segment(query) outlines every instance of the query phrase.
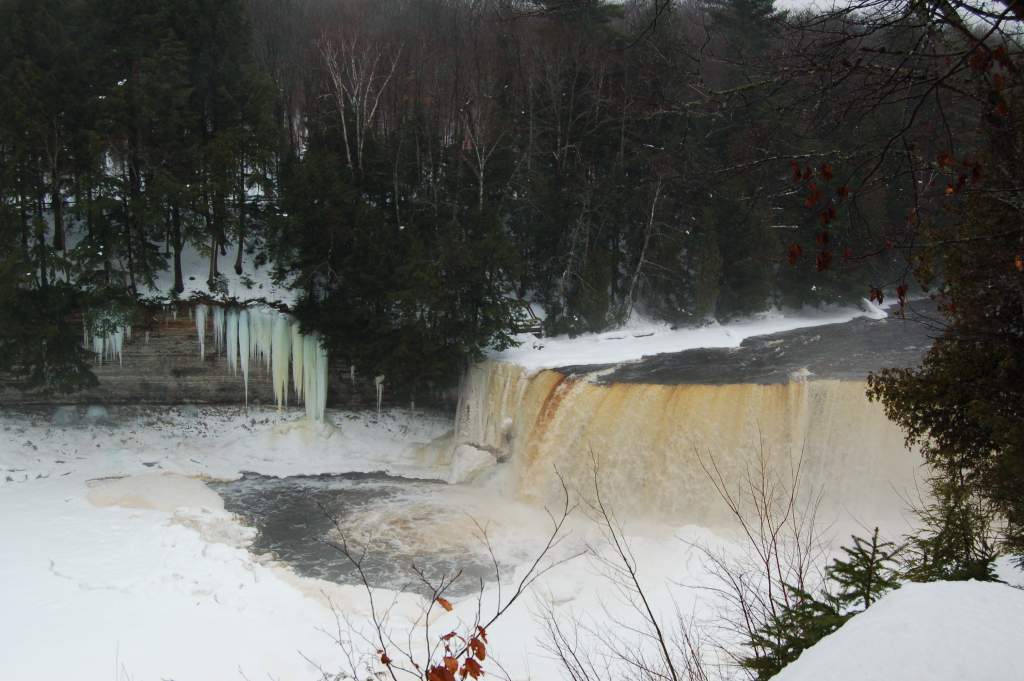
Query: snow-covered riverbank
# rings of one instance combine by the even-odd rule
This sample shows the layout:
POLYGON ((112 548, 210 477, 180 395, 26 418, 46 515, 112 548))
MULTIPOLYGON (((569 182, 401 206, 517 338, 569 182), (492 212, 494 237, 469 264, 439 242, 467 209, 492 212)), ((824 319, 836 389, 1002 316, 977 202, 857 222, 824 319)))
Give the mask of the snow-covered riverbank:
MULTIPOLYGON (((331 425, 309 426, 296 411, 170 408, 104 413, 66 412, 5 412, 0 415, 0 524, 5 559, 0 565, 0 597, 6 609, 0 630, 4 653, 3 678, 14 681, 205 680, 274 678, 301 681, 348 670, 351 650, 360 664, 375 664, 374 646, 361 638, 371 632, 369 602, 363 588, 300 577, 290 570, 250 551, 254 531, 234 518, 204 480, 238 478, 244 470, 272 476, 382 471, 401 477, 445 479, 447 472, 423 446, 448 428, 448 419, 426 415, 330 413, 331 425), (334 641, 340 624, 345 646, 334 641)), ((504 496, 493 483, 430 486, 428 495, 413 489, 351 517, 353 533, 388 535, 414 555, 417 544, 448 547, 454 557, 483 549, 476 525, 486 528, 501 565, 504 599, 527 569, 526 561, 544 545, 549 519, 544 509, 504 496)), ((628 621, 634 614, 607 580, 600 563, 581 555, 550 572, 489 631, 491 657, 514 679, 560 679, 560 665, 543 646, 542 611, 604 628, 613 616, 628 621)), ((676 611, 701 622, 714 616, 697 587, 713 583, 694 543, 734 552, 737 543, 699 527, 655 525, 625 520, 642 582, 656 597, 665 621, 675 621, 676 611)), ((376 590, 377 605, 388 609, 388 628, 400 642, 412 631, 420 646, 425 600, 417 594, 376 590)), ((600 531, 579 512, 569 523, 567 538, 552 558, 604 550, 600 531)), ((435 607, 430 622, 436 635, 471 622, 478 605, 475 594, 454 600, 452 614, 435 607)), ((500 597, 492 579, 481 596, 485 611, 500 597)), ((900 671, 899 678, 915 679, 912 658, 900 671)), ((1022 623, 1006 622, 1001 631, 1016 631, 1022 623)), ((1016 664, 1008 651, 1003 667, 1016 664)))

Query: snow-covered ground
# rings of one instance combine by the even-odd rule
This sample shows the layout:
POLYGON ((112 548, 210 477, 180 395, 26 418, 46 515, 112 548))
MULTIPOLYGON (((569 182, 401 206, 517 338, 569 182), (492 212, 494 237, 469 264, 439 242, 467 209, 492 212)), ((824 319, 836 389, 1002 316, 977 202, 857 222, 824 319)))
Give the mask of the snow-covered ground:
POLYGON ((872 302, 864 300, 860 306, 830 306, 785 312, 771 311, 723 324, 715 322, 699 327, 673 328, 667 324, 636 317, 620 329, 574 337, 562 336, 538 339, 528 334, 519 335, 519 347, 491 354, 493 359, 516 363, 531 371, 575 365, 606 364, 636 360, 646 356, 700 348, 722 348, 737 347, 747 338, 821 325, 847 322, 855 318, 884 319, 888 314, 872 302))
MULTIPOLYGON (((218 257, 218 269, 224 289, 212 292, 208 286, 209 256, 201 253, 190 243, 182 249, 182 265, 184 292, 178 295, 179 299, 188 300, 195 296, 243 302, 251 300, 283 303, 290 306, 295 302, 296 292, 286 285, 280 285, 273 280, 269 264, 260 267, 256 266, 251 255, 243 255, 243 271, 240 276, 234 272, 234 261, 237 245, 232 244, 228 255, 218 257)), ((140 295, 164 299, 170 298, 174 282, 173 260, 168 259, 169 267, 158 274, 153 286, 141 291, 140 295)))
MULTIPOLYGON (((359 659, 373 663, 375 645, 360 638, 370 633, 368 597, 363 589, 309 579, 248 550, 254 532, 229 513, 203 480, 236 478, 245 470, 274 476, 353 471, 383 471, 407 477, 444 479, 449 472, 426 444, 446 431, 448 419, 405 413, 328 413, 332 425, 309 426, 299 413, 215 408, 169 408, 126 412, 78 411, 0 412, 0 537, 5 541, 0 582, 3 679, 53 681, 278 679, 309 680, 349 669, 349 656, 335 635, 364 653, 359 659)), ((430 497, 414 495, 371 507, 355 524, 458 555, 484 550, 476 525, 486 528, 502 569, 505 600, 545 541, 550 519, 545 511, 504 496, 496 481, 434 487, 430 497)), ((612 617, 628 621, 635 615, 607 580, 599 563, 586 556, 573 558, 553 569, 489 631, 491 656, 515 679, 563 679, 560 666, 543 647, 542 611, 596 626, 599 633, 612 617)), ((1018 632, 1024 624, 1021 594, 1006 587, 942 585, 910 588, 876 605, 867 615, 890 626, 907 611, 902 628, 928 627, 930 649, 967 659, 1003 644, 1003 653, 979 668, 993 673, 972 678, 1010 679, 1019 653, 991 632, 989 641, 975 640, 986 631, 1018 632), (969 637, 949 613, 990 623, 969 637)), ((736 544, 703 528, 642 525, 624 520, 643 585, 658 599, 655 607, 673 622, 677 612, 700 620, 714 614, 702 604, 700 586, 712 583, 695 543, 730 552, 736 544)), ((420 617, 427 603, 415 594, 376 590, 376 606, 388 610, 388 627, 400 642, 413 632, 416 648, 424 638, 420 617)), ((599 552, 607 550, 593 522, 577 512, 553 558, 569 558, 588 547, 599 552)), ((914 661, 929 654, 907 638, 906 655, 895 661, 900 680, 942 681, 963 678, 914 661)), ((474 595, 455 600, 450 615, 435 607, 430 622, 435 636, 472 621, 478 603, 474 595)), ((850 637, 872 636, 871 619, 856 619, 850 637)), ((491 608, 500 593, 492 582, 481 597, 485 611, 491 608)), ((858 657, 829 651, 821 654, 844 665, 858 657)), ((791 678, 842 678, 815 667, 816 673, 791 678)))
MULTIPOLYGON (((237 478, 244 470, 273 475, 354 471, 382 471, 415 478, 444 478, 449 471, 417 444, 429 442, 449 426, 445 419, 404 413, 328 415, 335 425, 309 426, 297 412, 173 409, 90 415, 99 422, 55 425, 52 412, 0 413, 0 526, 5 559, 0 565, 0 599, 6 612, 0 627, 4 653, 2 678, 14 680, 205 679, 322 679, 321 670, 347 670, 347 654, 331 637, 341 616, 360 648, 373 652, 358 636, 368 631, 368 599, 362 589, 307 579, 246 550, 254 534, 229 513, 202 480, 237 478)), ((404 531, 407 540, 449 544, 455 553, 478 541, 473 520, 487 528, 503 566, 504 598, 543 543, 549 520, 545 511, 509 499, 496 504, 493 490, 445 485, 450 494, 421 507, 415 498, 374 510, 365 523, 404 531)), ((550 573, 534 593, 490 631, 493 652, 517 679, 554 677, 554 662, 539 652, 534 611, 544 602, 597 611, 600 585, 583 558, 550 573)), ((675 549, 661 552, 676 528, 639 528, 635 540, 643 555, 666 557, 651 561, 647 573, 654 582, 667 583, 690 560, 683 542, 669 542, 675 549)), ((419 595, 379 591, 376 602, 390 607, 389 626, 406 631, 427 605, 419 595)), ((455 602, 455 611, 433 624, 438 635, 475 613, 476 599, 455 602)), ((580 517, 571 540, 557 549, 559 556, 574 555, 592 533, 580 517)), ((691 539, 711 536, 698 528, 678 530, 691 539)), ((499 595, 492 584, 484 595, 485 606, 499 595)), ((58 421, 75 421, 64 410, 58 421)))
POLYGON ((970 582, 940 582, 923 584, 908 584, 889 594, 809 650, 775 677, 779 681, 932 681, 966 679, 977 681, 1009 681, 1024 678, 1024 648, 1021 644, 1021 627, 1024 622, 1024 591, 1001 584, 970 582))

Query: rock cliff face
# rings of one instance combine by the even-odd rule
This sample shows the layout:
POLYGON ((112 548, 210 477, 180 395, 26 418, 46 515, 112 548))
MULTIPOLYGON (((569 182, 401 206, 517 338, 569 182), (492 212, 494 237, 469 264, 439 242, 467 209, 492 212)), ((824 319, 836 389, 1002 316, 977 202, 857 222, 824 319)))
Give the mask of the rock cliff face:
MULTIPOLYGON (((162 311, 148 313, 144 325, 135 327, 130 341, 124 343, 122 360, 97 362, 92 368, 100 383, 96 388, 68 395, 44 395, 22 392, 0 378, 0 405, 56 403, 156 404, 240 404, 245 401, 242 371, 232 372, 224 353, 214 352, 213 328, 207 325, 205 358, 201 358, 196 322, 188 317, 187 308, 182 307, 176 318, 162 311)), ((376 406, 376 391, 372 376, 356 375, 355 385, 351 382, 348 367, 331 366, 329 372, 328 406, 338 408, 367 408, 376 406)), ((248 391, 250 404, 275 404, 271 375, 263 364, 254 362, 250 367, 248 391)), ((289 391, 289 404, 294 404, 294 393, 289 391)))

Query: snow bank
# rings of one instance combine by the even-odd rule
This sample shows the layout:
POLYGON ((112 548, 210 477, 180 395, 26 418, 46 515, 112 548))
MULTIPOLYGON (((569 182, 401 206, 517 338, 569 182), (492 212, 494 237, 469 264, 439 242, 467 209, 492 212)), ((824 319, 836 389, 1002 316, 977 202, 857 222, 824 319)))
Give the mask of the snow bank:
MULTIPOLYGON (((178 297, 184 301, 196 296, 211 296, 216 299, 243 302, 253 300, 274 301, 289 305, 295 304, 296 292, 286 284, 280 285, 274 282, 270 265, 257 266, 249 254, 243 257, 243 271, 241 275, 236 274, 233 268, 233 257, 219 257, 220 284, 215 291, 208 286, 209 256, 200 253, 194 245, 186 244, 182 252, 182 266, 184 290, 178 297)), ((169 259, 167 268, 157 273, 152 287, 144 292, 162 298, 170 298, 174 283, 173 261, 169 259)))
POLYGON ((672 328, 667 324, 635 319, 620 329, 596 334, 587 334, 575 337, 561 336, 539 339, 527 334, 519 336, 520 347, 490 354, 492 359, 514 363, 533 371, 575 365, 609 364, 637 360, 645 356, 702 348, 738 347, 745 338, 828 324, 844 323, 856 318, 882 319, 888 316, 885 310, 865 299, 859 307, 828 306, 820 309, 805 309, 795 313, 772 311, 724 324, 714 323, 702 327, 672 328))
POLYGON ((958 681, 966 679, 978 681, 1009 681, 1022 678, 1024 667, 1024 649, 1021 645, 1021 633, 1024 629, 1024 591, 1000 584, 973 582, 938 582, 925 584, 908 584, 891 593, 810 649, 775 677, 779 681, 958 681))

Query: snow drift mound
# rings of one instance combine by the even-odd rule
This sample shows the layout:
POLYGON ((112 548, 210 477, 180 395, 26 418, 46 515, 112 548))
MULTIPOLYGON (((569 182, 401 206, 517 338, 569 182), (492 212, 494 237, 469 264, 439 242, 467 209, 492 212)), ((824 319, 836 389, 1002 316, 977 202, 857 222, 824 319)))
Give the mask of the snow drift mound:
POLYGON ((908 584, 883 598, 865 612, 856 616, 837 631, 803 653, 800 658, 775 677, 778 681, 960 681, 1010 681, 1024 676, 1024 650, 1021 646, 1021 633, 1024 629, 1024 591, 1001 584, 974 582, 938 582, 925 584, 908 584))

